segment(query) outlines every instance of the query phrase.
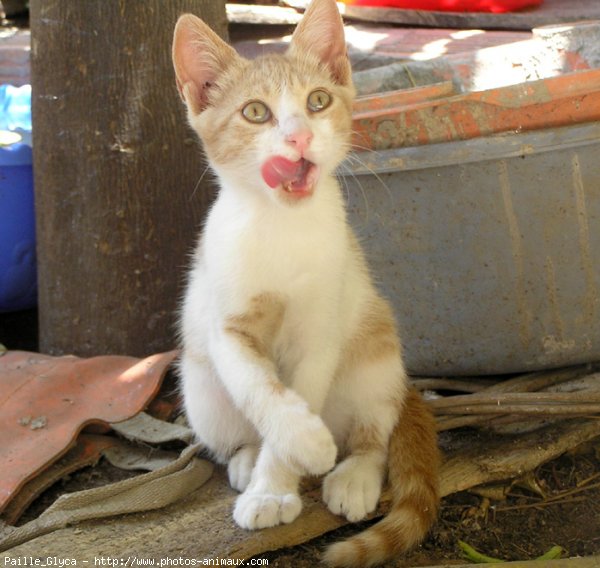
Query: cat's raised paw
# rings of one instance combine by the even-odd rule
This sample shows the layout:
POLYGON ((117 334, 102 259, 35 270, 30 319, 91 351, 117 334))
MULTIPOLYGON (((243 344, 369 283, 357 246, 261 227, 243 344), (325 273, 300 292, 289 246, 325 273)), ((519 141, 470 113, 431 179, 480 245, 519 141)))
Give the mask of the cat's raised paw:
POLYGON ((381 469, 367 460, 360 459, 363 456, 351 456, 336 467, 325 479, 323 483, 323 499, 330 511, 337 515, 345 516, 350 522, 356 522, 364 518, 376 508, 381 491, 382 479, 381 469))
POLYGON ((308 411, 297 418, 290 416, 285 423, 285 428, 281 429, 273 446, 284 461, 294 469, 303 474, 321 475, 331 470, 335 464, 337 453, 337 447, 331 433, 320 417, 308 411))
POLYGON ((292 493, 281 495, 266 493, 245 492, 237 498, 233 515, 236 522, 241 528, 253 530, 271 527, 281 524, 290 523, 296 519, 300 513, 302 508, 301 498, 296 494, 292 493))
POLYGON ((237 491, 242 492, 246 489, 250 482, 251 476, 258 454, 258 447, 253 445, 246 445, 239 449, 231 458, 228 464, 228 476, 231 487, 237 491))

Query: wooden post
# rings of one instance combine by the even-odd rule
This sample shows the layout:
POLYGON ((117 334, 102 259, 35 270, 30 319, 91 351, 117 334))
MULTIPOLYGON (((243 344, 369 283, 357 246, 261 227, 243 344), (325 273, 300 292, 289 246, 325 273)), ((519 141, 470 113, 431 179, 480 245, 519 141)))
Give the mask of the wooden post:
POLYGON ((87 356, 112 352, 140 356, 171 348, 176 344, 174 323, 189 255, 214 190, 209 182, 210 176, 202 177, 205 166, 193 133, 187 128, 182 105, 175 87, 171 58, 172 33, 178 14, 190 11, 200 16, 222 36, 226 35, 225 0, 85 0, 31 0, 33 121, 39 279, 40 350, 54 354, 71 353, 87 356))

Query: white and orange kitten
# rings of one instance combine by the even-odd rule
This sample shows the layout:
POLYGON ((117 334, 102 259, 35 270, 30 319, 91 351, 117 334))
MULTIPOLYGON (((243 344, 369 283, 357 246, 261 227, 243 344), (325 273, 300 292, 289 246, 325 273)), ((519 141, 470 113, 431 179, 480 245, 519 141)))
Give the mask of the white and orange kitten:
POLYGON ((175 29, 173 56, 178 88, 187 107, 189 123, 199 136, 221 189, 210 211, 194 257, 181 318, 183 352, 180 366, 186 414, 193 429, 218 462, 227 463, 230 485, 240 492, 232 515, 241 528, 258 529, 291 522, 301 513, 302 501, 298 491, 301 475, 325 475, 322 498, 332 512, 357 522, 375 510, 387 471, 393 497, 391 511, 383 521, 349 540, 329 547, 324 559, 334 566, 372 566, 420 541, 435 519, 438 506, 438 452, 433 418, 418 395, 408 387, 392 311, 374 287, 361 250, 347 222, 342 193, 334 174, 349 148, 353 91, 342 22, 334 0, 314 0, 294 33, 290 47, 284 55, 266 55, 251 61, 242 58, 194 15, 182 15, 175 29))

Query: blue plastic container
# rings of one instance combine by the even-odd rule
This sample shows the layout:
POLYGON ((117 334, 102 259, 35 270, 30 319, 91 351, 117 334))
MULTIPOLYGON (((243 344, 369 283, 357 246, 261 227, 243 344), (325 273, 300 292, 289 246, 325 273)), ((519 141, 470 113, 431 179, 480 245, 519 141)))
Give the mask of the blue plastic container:
POLYGON ((31 133, 31 85, 16 87, 9 85, 0 85, 0 312, 15 311, 34 307, 37 302, 37 288, 34 198, 32 166, 31 133))
POLYGON ((31 85, 25 85, 18 87, 11 85, 4 84, 0 86, 0 130, 15 130, 19 129, 27 132, 31 132, 31 85))

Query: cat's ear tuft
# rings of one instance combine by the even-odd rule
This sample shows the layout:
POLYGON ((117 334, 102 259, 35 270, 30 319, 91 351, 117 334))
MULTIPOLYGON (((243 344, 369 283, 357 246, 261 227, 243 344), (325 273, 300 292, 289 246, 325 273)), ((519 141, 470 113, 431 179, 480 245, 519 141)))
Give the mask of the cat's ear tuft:
POLYGON ((179 18, 175 27, 173 42, 172 53, 177 85, 180 94, 190 110, 195 114, 202 112, 208 104, 208 92, 219 76, 239 57, 233 48, 226 43, 199 18, 191 14, 184 14, 179 18))
POLYGON ((312 0, 303 17, 293 35, 290 49, 292 53, 300 55, 304 52, 310 52, 317 56, 320 60, 329 70, 334 81, 342 85, 349 85, 351 81, 351 69, 347 53, 342 19, 336 4, 335 0, 312 0))

